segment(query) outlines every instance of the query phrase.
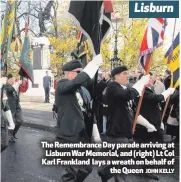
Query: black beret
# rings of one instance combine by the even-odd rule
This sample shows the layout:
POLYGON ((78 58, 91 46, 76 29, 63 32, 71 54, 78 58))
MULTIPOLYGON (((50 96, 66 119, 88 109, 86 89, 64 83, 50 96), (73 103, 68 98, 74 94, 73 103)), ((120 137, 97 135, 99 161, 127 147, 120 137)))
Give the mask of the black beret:
POLYGON ((111 76, 113 77, 117 74, 119 74, 124 71, 127 71, 129 69, 125 66, 121 66, 114 68, 111 72, 111 76))
POLYGON ((13 77, 12 74, 8 74, 7 79, 9 79, 13 77))
POLYGON ((63 65, 62 70, 63 71, 71 71, 78 68, 82 68, 82 65, 80 61, 78 60, 80 59, 77 59, 73 60, 63 65))

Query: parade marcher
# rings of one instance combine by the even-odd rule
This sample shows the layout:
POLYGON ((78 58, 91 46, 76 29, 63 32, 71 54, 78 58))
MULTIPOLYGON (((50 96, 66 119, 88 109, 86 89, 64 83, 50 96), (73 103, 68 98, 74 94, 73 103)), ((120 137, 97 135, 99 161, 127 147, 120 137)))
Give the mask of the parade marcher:
MULTIPOLYGON (((107 131, 106 133, 107 137, 107 141, 111 143, 127 143, 130 141, 128 140, 132 138, 132 123, 134 118, 133 117, 132 111, 129 105, 129 101, 135 99, 135 98, 140 96, 144 87, 144 85, 148 83, 149 77, 149 75, 145 76, 135 84, 134 84, 132 88, 127 88, 126 85, 128 85, 129 81, 129 72, 127 67, 125 66, 119 66, 121 67, 117 67, 112 70, 111 75, 113 77, 113 81, 108 84, 106 91, 107 100, 108 104, 108 114, 107 131)), ((110 168, 113 166, 102 166, 98 171, 98 173, 102 180, 102 182, 107 182, 110 178, 114 176, 116 182, 120 180, 120 177, 122 180, 123 175, 114 174, 110 173, 110 168)))
POLYGON ((103 93, 108 84, 110 80, 110 74, 105 72, 103 72, 101 76, 101 80, 99 80, 99 81, 96 85, 95 89, 96 101, 95 111, 96 115, 98 118, 98 127, 101 134, 105 134, 106 130, 107 115, 106 108, 107 110, 107 106, 104 102, 103 97, 103 93))
POLYGON ((143 98, 142 104, 140 109, 140 113, 142 117, 142 118, 139 119, 142 121, 142 125, 144 126, 144 122, 148 122, 153 125, 156 129, 154 132, 154 130, 149 132, 146 130, 148 129, 146 125, 144 127, 137 125, 136 131, 134 136, 137 138, 145 139, 144 140, 144 141, 148 140, 149 141, 159 140, 159 137, 161 137, 160 140, 162 140, 162 132, 160 131, 164 130, 164 125, 161 119, 162 117, 161 103, 166 101, 167 97, 173 94, 173 93, 175 89, 171 88, 169 88, 160 94, 156 94, 153 89, 154 78, 152 73, 150 73, 150 79, 145 89, 145 92, 143 98))
POLYGON ((50 92, 51 82, 51 78, 48 74, 48 71, 46 71, 46 76, 43 77, 43 85, 45 93, 45 103, 50 103, 50 92))
POLYGON ((170 113, 168 118, 167 121, 167 128, 166 133, 172 136, 176 136, 175 141, 175 142, 179 142, 179 87, 177 87, 174 94, 171 97, 169 104, 171 109, 170 108, 170 113))
POLYGON ((165 89, 168 89, 170 87, 171 81, 171 71, 170 70, 166 70, 164 74, 164 81, 165 89))
POLYGON ((14 144, 15 140, 13 139, 17 139, 16 136, 15 136, 19 129, 23 121, 22 114, 22 112, 19 100, 19 95, 18 90, 19 92, 19 87, 22 82, 21 80, 15 83, 15 79, 10 73, 8 76, 7 84, 5 86, 6 91, 8 99, 8 101, 13 118, 15 124, 15 128, 14 129, 12 134, 11 132, 11 137, 10 142, 13 142, 14 144))
POLYGON ((109 82, 113 81, 111 80, 111 76, 110 73, 105 73, 103 81, 104 81, 106 85, 104 86, 106 86, 102 93, 102 98, 103 112, 103 133, 101 134, 106 134, 107 126, 106 128, 107 123, 108 111, 107 99, 105 97, 107 86, 109 83, 109 82))
POLYGON ((1 104, 1 152, 6 149, 6 148, 8 145, 8 128, 11 133, 12 133, 13 129, 14 131, 15 126, 13 120, 12 114, 8 104, 8 99, 6 95, 6 91, 4 85, 6 82, 2 81, 6 79, 6 77, 2 77, 1 80, 0 84, 1 104))
MULTIPOLYGON (((101 55, 97 55, 99 56, 94 57, 92 61, 88 63, 82 71, 82 65, 79 60, 74 60, 67 63, 62 67, 62 71, 63 71, 65 75, 65 79, 60 80, 57 84, 55 95, 55 102, 57 109, 58 114, 57 129, 57 140, 62 143, 67 142, 78 142, 83 141, 89 142, 87 134, 85 130, 85 126, 83 114, 81 108, 79 104, 78 99, 81 99, 81 94, 79 91, 83 85, 84 85, 94 77, 99 67, 102 63, 101 55)), ((92 170, 91 166, 69 166, 65 168, 65 173, 62 177, 62 182, 82 182, 90 174, 92 170)))

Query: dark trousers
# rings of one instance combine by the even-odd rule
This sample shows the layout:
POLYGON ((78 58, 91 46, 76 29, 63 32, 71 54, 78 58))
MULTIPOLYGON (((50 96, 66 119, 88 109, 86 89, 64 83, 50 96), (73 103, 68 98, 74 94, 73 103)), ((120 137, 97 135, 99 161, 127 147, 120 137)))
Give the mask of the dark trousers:
MULTIPOLYGON (((92 166, 66 166, 64 172, 62 176, 62 182, 83 182, 92 171, 92 166)), ((58 141, 61 143, 68 143, 71 142, 63 139, 57 138, 57 142, 58 141)), ((86 142, 84 137, 83 140, 80 141, 86 142)), ((64 150, 66 151, 69 149, 64 150)), ((88 140, 87 141, 88 143, 88 140)), ((62 149, 61 150, 62 152, 62 149)))
POLYGON ((48 87, 44 87, 45 93, 45 102, 49 102, 50 92, 50 88, 48 87))
MULTIPOLYGON (((110 168, 115 167, 117 166, 109 165, 104 165, 106 166, 102 166, 98 169, 98 173, 101 177, 103 182, 108 180, 113 177, 114 177, 115 181, 116 182, 118 182, 124 180, 126 175, 124 174, 115 174, 110 172, 110 168)), ((129 142, 128 138, 124 137, 107 137, 107 139, 106 139, 108 143, 129 143, 129 142)), ((114 157, 112 157, 111 156, 110 161, 111 159, 114 160, 114 157)), ((116 157, 115 160, 118 160, 116 157)))
POLYGON ((12 112, 13 120, 15 124, 15 127, 13 131, 13 135, 15 135, 18 131, 21 125, 22 125, 23 119, 22 115, 22 111, 19 105, 16 107, 16 111, 14 112, 12 112))
POLYGON ((92 171, 92 167, 90 166, 69 166, 65 168, 65 171, 62 177, 62 182, 83 182, 92 171))

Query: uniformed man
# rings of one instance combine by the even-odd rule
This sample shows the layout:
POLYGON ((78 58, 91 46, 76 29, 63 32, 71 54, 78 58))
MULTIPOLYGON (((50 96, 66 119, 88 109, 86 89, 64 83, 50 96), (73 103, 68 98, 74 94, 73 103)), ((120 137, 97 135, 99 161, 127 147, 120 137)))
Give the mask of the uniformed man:
POLYGON ((6 91, 4 85, 7 82, 3 81, 6 80, 6 77, 2 77, 0 83, 0 89, 1 93, 0 91, 1 97, 1 152, 6 149, 7 145, 8 147, 8 128, 9 130, 9 131, 13 131, 15 127, 12 116, 12 114, 9 107, 8 103, 8 99, 6 95, 6 91))
MULTIPOLYGON (((112 70, 111 75, 112 76, 114 81, 110 82, 107 87, 106 92, 107 99, 108 105, 108 112, 107 131, 106 133, 107 137, 107 141, 111 143, 127 143, 132 137, 132 124, 134 117, 133 117, 131 109, 129 105, 129 101, 135 99, 135 98, 140 96, 144 87, 144 85, 148 83, 149 77, 149 75, 143 77, 142 79, 132 86, 132 88, 127 88, 126 85, 128 85, 129 79, 129 71, 127 67, 125 66, 120 66, 112 70)), ((115 182, 119 181, 122 176, 117 175, 113 174, 110 173, 110 167, 112 166, 104 166, 100 168, 98 173, 102 179, 102 182, 108 182, 106 181, 114 175, 115 175, 115 182)))
POLYGON ((140 127, 136 129, 135 135, 136 137, 140 136, 144 141, 149 140, 147 141, 154 140, 159 140, 158 136, 160 136, 160 131, 164 129, 164 126, 162 120, 161 121, 162 116, 162 112, 160 104, 163 102, 165 102, 168 97, 169 96, 173 94, 175 90, 174 88, 169 88, 160 94, 156 94, 153 89, 154 79, 154 77, 152 73, 150 73, 150 78, 149 82, 146 87, 140 111, 140 113, 142 116, 143 117, 139 119, 143 122, 148 122, 154 126, 156 130, 152 132, 147 132, 146 128, 142 127, 140 127))
POLYGON ((171 109, 170 110, 170 114, 167 120, 167 124, 166 133, 172 136, 176 136, 175 141, 176 142, 178 143, 179 141, 179 100, 180 102, 179 95, 179 87, 177 87, 174 93, 171 97, 169 104, 171 109))
POLYGON ((22 114, 21 105, 20 107, 19 98, 19 92, 18 94, 20 83, 21 85, 21 81, 19 81, 15 83, 15 79, 10 73, 8 76, 7 85, 6 83, 5 88, 7 93, 8 101, 13 118, 15 124, 15 128, 14 129, 12 134, 11 132, 11 137, 10 142, 15 143, 15 140, 13 139, 17 139, 16 134, 18 131, 23 121, 22 114))
MULTIPOLYGON (((57 107, 58 114, 58 118, 57 127, 58 128, 57 135, 57 139, 61 142, 77 142, 84 141, 89 142, 87 135, 85 131, 85 126, 83 114, 81 110, 81 106, 79 104, 81 103, 80 98, 81 100, 79 89, 94 77, 99 67, 102 62, 100 55, 97 55, 82 71, 82 65, 78 60, 74 60, 67 63, 63 66, 62 70, 65 75, 65 79, 60 80, 57 84, 55 95, 55 103, 57 107)), ((90 166, 78 167, 70 166, 66 168, 65 173, 62 177, 62 182, 81 182, 91 173, 92 169, 90 166)))

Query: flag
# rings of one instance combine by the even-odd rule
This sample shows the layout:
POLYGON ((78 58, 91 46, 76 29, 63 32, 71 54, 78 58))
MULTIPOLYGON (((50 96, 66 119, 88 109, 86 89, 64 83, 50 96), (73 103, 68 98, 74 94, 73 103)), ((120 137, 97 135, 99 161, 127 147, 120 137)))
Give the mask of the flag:
POLYGON ((180 80, 179 76, 180 62, 180 32, 179 32, 174 40, 172 44, 166 53, 164 57, 164 61, 172 72, 172 76, 171 87, 172 87, 176 88, 179 84, 180 80))
POLYGON ((88 40, 86 36, 80 31, 79 30, 78 39, 79 42, 78 43, 77 53, 77 57, 80 59, 84 69, 84 67, 85 67, 90 60, 90 58, 88 54, 88 40))
POLYGON ((150 18, 148 22, 148 24, 142 41, 140 49, 139 67, 139 68, 142 73, 146 73, 149 67, 149 63, 150 61, 151 55, 155 49, 162 45, 164 40, 164 34, 166 26, 167 25, 166 18, 150 18))
POLYGON ((23 77, 29 78, 32 82, 34 81, 33 70, 32 62, 30 56, 32 49, 31 51, 30 40, 27 34, 26 35, 24 41, 22 50, 19 63, 21 68, 20 67, 19 75, 23 77))
POLYGON ((10 52, 10 47, 12 40, 14 32, 15 20, 15 13, 16 1, 14 0, 8 0, 7 3, 6 9, 6 13, 3 19, 1 33, 0 45, 1 47, 1 64, 2 68, 7 62, 7 58, 9 50, 10 52))
POLYGON ((102 42, 105 38, 110 28, 111 20, 110 21, 111 15, 110 13, 113 11, 111 1, 106 2, 106 4, 101 1, 74 1, 72 0, 70 3, 69 12, 72 16, 81 30, 82 32, 87 38, 90 41, 93 52, 93 55, 96 55, 100 53, 100 46, 102 42))

